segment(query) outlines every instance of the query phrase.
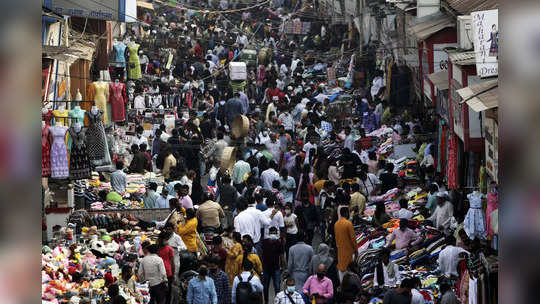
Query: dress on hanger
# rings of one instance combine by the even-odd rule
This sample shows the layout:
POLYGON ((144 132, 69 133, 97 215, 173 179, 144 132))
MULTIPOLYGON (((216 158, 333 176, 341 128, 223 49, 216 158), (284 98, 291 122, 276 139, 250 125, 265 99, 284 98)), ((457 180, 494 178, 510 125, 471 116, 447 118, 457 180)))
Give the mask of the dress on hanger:
POLYGON ((67 178, 69 176, 68 167, 67 149, 66 147, 65 136, 68 128, 64 126, 54 126, 49 128, 53 138, 53 142, 50 153, 51 165, 51 177, 59 179, 67 178))
POLYGON ((140 63, 138 53, 139 45, 134 43, 132 47, 128 45, 127 47, 129 51, 128 74, 128 79, 138 79, 142 78, 140 63))
POLYGON ((120 82, 117 84, 113 81, 109 86, 109 101, 111 104, 111 120, 114 122, 120 122, 125 120, 125 111, 126 95, 125 84, 120 82))
POLYGON ((94 167, 110 165, 111 161, 102 120, 103 111, 100 110, 95 116, 91 111, 85 112, 89 120, 90 124, 86 132, 86 144, 88 152, 89 159, 94 167))
POLYGON ((465 217, 464 224, 464 229, 469 238, 473 241, 475 238, 482 239, 486 239, 486 223, 483 210, 482 209, 482 198, 485 198, 485 195, 477 191, 475 191, 467 195, 467 197, 469 200, 470 207, 465 217))
POLYGON ((487 196, 486 220, 487 229, 487 233, 489 236, 493 236, 495 234, 492 228, 492 219, 491 215, 494 211, 498 209, 498 193, 496 193, 490 192, 487 196))
POLYGON ((102 116, 103 122, 105 124, 109 123, 109 120, 107 108, 107 103, 109 92, 109 88, 107 83, 105 82, 94 82, 95 91, 94 100, 95 104, 103 113, 102 112, 103 118, 102 116))
POLYGON ((51 144, 50 137, 51 135, 48 122, 42 129, 42 177, 49 177, 51 174, 51 163, 50 154, 51 144))
POLYGON ((50 109, 47 113, 43 114, 42 115, 42 120, 45 121, 46 125, 49 126, 51 125, 51 121, 53 117, 53 111, 51 110, 50 109))
POLYGON ((69 173, 70 179, 74 180, 83 179, 89 179, 91 175, 90 163, 85 142, 85 137, 86 129, 82 128, 77 133, 73 126, 69 128, 69 133, 71 137, 72 141, 70 159, 69 173))

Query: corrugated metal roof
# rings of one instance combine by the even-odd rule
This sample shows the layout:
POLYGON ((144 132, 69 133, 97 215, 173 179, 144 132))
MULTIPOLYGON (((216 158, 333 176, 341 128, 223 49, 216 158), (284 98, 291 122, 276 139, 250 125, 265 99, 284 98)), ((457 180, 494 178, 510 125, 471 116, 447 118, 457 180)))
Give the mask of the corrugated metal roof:
POLYGON ((418 23, 410 28, 409 31, 413 33, 419 41, 424 40, 428 38, 432 35, 446 28, 451 27, 456 27, 456 19, 449 16, 444 16, 437 18, 433 19, 420 23, 418 23))
POLYGON ((498 78, 496 79, 490 80, 473 85, 457 90, 457 92, 464 100, 460 103, 466 102, 473 110, 477 112, 484 111, 491 108, 498 107, 498 78))
POLYGON ((443 70, 430 74, 428 74, 428 77, 435 86, 440 90, 447 90, 449 87, 449 74, 448 70, 443 70))
POLYGON ((475 55, 474 51, 469 51, 465 52, 448 52, 448 55, 450 60, 453 64, 462 65, 474 65, 476 62, 475 55))
POLYGON ((449 6, 459 13, 467 15, 475 11, 480 11, 494 9, 498 8, 498 0, 446 0, 449 6))

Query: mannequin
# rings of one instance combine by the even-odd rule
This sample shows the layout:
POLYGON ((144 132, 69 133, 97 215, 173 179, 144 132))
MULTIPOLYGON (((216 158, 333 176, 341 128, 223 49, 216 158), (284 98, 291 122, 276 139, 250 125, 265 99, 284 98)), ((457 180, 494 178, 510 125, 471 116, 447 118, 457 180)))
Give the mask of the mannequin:
POLYGON ((81 131, 82 127, 80 123, 81 122, 77 122, 73 125, 74 129, 77 133, 81 131))
POLYGON ((68 170, 68 161, 66 144, 65 140, 65 136, 68 128, 64 126, 60 120, 57 120, 56 125, 50 128, 50 132, 52 135, 53 141, 51 147, 50 153, 51 163, 51 177, 61 179, 69 177, 68 170))
POLYGON ((99 109, 99 110, 103 111, 103 117, 102 119, 105 124, 109 123, 109 117, 107 107, 107 102, 109 98, 109 86, 105 81, 104 82, 102 77, 100 77, 98 81, 93 83, 95 92, 94 99, 95 104, 99 109))
POLYGON ((75 100, 79 102, 82 101, 82 94, 80 92, 79 88, 77 88, 77 91, 75 100))
POLYGON ((111 105, 111 120, 114 122, 118 122, 125 121, 125 105, 127 101, 126 91, 125 88, 125 84, 120 82, 120 81, 117 77, 114 82, 109 85, 109 97, 110 95, 109 101, 111 105))
POLYGON ((137 80, 142 78, 140 62, 138 53, 139 45, 134 42, 135 41, 129 41, 128 44, 129 57, 128 68, 128 79, 130 79, 137 80))

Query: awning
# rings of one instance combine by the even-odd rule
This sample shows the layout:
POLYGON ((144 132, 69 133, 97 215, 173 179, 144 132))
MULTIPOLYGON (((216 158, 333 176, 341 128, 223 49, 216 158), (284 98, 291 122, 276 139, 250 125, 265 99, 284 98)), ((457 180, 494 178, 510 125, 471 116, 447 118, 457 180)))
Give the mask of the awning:
POLYGON ((457 92, 464 100, 460 103, 466 102, 474 111, 479 112, 487 110, 493 108, 498 107, 498 78, 493 80, 489 80, 478 84, 473 85, 457 90, 457 92))
POLYGON ((451 27, 455 27, 456 25, 455 18, 447 16, 443 16, 441 17, 422 22, 415 25, 410 28, 410 32, 416 36, 417 40, 422 41, 428 38, 432 35, 446 28, 451 27))
POLYGON ((442 70, 428 75, 429 80, 440 90, 447 90, 449 87, 449 83, 448 70, 442 70))
POLYGON ((448 55, 450 60, 453 64, 465 66, 466 65, 475 65, 476 63, 475 55, 474 51, 458 52, 453 51, 455 52, 448 52, 448 55))
POLYGON ((138 1, 137 2, 137 7, 140 7, 151 10, 154 10, 153 4, 148 2, 138 1))

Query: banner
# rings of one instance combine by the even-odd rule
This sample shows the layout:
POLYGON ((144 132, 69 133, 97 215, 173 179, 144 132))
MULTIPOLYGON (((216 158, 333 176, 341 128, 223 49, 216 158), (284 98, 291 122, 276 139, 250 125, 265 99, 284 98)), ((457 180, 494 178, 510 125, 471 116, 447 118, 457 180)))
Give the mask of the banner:
POLYGON ((481 77, 498 76, 498 42, 499 38, 498 17, 498 9, 494 10, 480 11, 471 13, 472 20, 473 38, 475 55, 476 59, 477 75, 481 77))

